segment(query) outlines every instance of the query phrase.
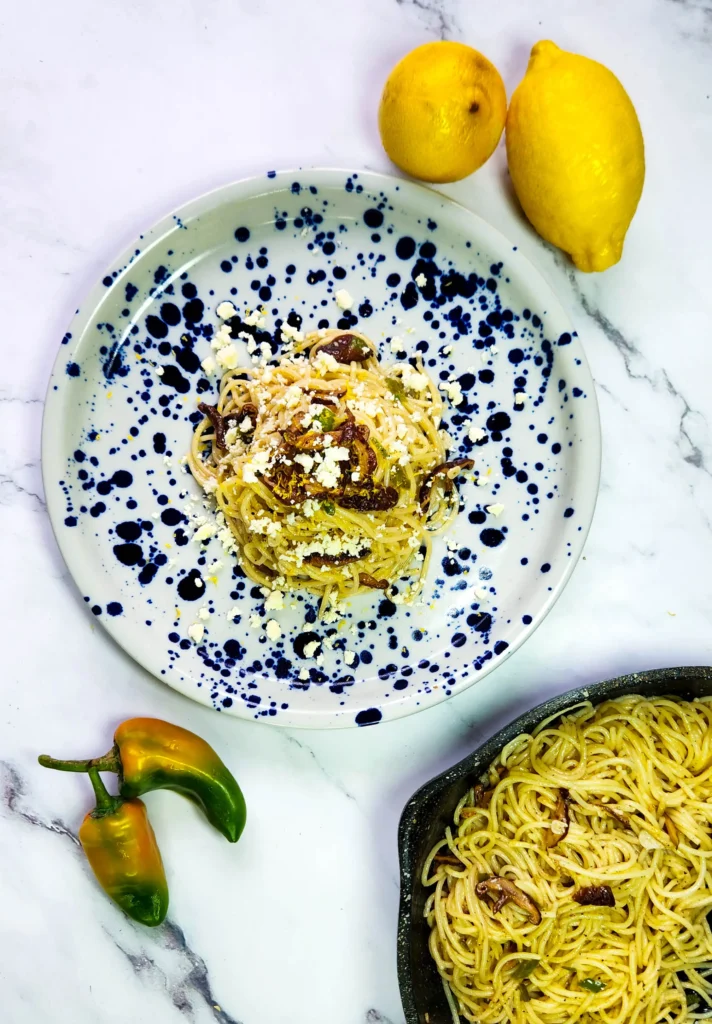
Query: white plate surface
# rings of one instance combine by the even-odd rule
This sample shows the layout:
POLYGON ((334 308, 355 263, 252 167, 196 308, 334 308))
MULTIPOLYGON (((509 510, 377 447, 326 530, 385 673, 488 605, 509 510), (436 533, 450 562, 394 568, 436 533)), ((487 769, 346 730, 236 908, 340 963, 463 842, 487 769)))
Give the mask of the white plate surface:
POLYGON ((372 724, 418 711, 470 686, 520 646, 547 614, 571 574, 591 522, 599 482, 600 432, 593 382, 577 334, 548 285, 512 244, 475 215, 434 192, 411 183, 365 172, 310 170, 274 174, 229 185, 189 203, 141 236, 88 295, 63 340, 48 392, 43 432, 43 471, 50 515, 63 555, 91 611, 133 658, 170 686, 225 713, 286 726, 327 727, 372 724), (197 402, 215 396, 217 380, 204 375, 199 364, 209 353, 216 306, 229 298, 241 313, 263 304, 274 349, 278 350, 279 322, 296 313, 303 328, 356 325, 380 344, 383 361, 395 361, 389 339, 402 337, 407 357, 420 353, 431 376, 458 379, 465 399, 457 408, 447 403, 446 423, 456 442, 449 456, 471 455, 486 486, 462 485, 462 509, 449 535, 438 541, 422 603, 396 606, 379 594, 357 598, 342 623, 326 626, 314 620, 315 605, 308 598, 278 614, 284 637, 274 645, 248 623, 252 614, 262 615, 263 597, 224 554, 216 538, 204 548, 194 542, 184 513, 198 489, 180 459, 188 449, 197 402), (306 632, 322 640, 323 664, 302 657, 306 632), (351 316, 342 313, 333 298, 344 287, 356 300, 351 316), (205 636, 197 645, 187 635, 203 608, 205 636), (467 436, 473 424, 486 432, 476 445, 467 436), (235 604, 241 609, 238 622, 227 618, 235 604), (484 510, 500 503, 505 510, 496 516, 484 510), (208 574, 216 559, 225 567, 208 574))

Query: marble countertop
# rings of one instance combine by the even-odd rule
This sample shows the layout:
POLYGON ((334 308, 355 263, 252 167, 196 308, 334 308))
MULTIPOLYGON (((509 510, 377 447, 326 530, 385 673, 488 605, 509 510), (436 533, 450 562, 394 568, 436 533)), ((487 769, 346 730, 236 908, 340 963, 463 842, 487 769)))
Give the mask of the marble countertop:
POLYGON ((414 790, 517 713, 558 691, 636 669, 712 662, 712 555, 711 322, 712 8, 709 0, 546 0, 495 5, 454 0, 365 0, 347 5, 327 0, 110 0, 24 1, 3 11, 4 66, 0 91, 0 261, 5 369, 0 386, 0 496, 3 653, 0 755, 0 1000, 5 1024, 179 1024, 365 1024, 402 1024, 394 958, 398 884, 396 829, 401 808, 414 790), (469 691, 425 713, 377 729, 299 733, 228 719, 190 702, 144 674, 98 627, 72 584, 52 537, 42 497, 39 442, 43 395, 59 341, 77 304, 112 256, 167 210, 211 187, 271 167, 322 165, 391 170, 379 142, 374 113, 389 66, 411 47, 437 37, 461 39, 483 50, 500 68, 510 93, 524 72, 530 46, 541 37, 599 59, 619 75, 635 100, 646 140, 648 178, 621 265, 587 278, 540 241, 523 219, 508 186, 503 144, 479 174, 445 189, 517 243, 551 283, 577 324, 596 380, 603 430, 603 470, 599 503, 586 551, 562 599, 526 646, 469 691), (99 752, 120 720, 139 713, 167 718, 202 733, 224 756, 241 779, 250 807, 249 828, 236 848, 197 822, 196 810, 169 793, 149 797, 172 888, 169 923, 152 933, 131 924, 98 891, 77 846, 75 833, 89 799, 85 778, 44 772, 35 761, 41 751, 77 756, 99 752))

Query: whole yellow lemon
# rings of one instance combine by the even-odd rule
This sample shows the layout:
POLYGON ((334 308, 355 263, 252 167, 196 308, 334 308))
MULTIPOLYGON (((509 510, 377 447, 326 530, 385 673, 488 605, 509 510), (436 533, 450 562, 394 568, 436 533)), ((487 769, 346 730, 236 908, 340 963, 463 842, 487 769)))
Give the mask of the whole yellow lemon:
POLYGON ((413 50, 396 65, 387 79, 379 108, 379 129, 383 145, 390 159, 405 172, 416 178, 432 182, 451 182, 466 177, 477 169, 491 156, 501 136, 506 118, 506 92, 501 76, 492 63, 478 51, 459 42, 439 41, 425 44, 413 50))
POLYGON ((540 41, 533 47, 525 76, 513 94, 507 118, 506 139, 508 163, 514 189, 528 219, 542 237, 570 254, 575 266, 584 271, 603 271, 620 260, 625 236, 638 204, 643 186, 645 169, 643 137, 633 104, 616 76, 599 62, 562 50, 551 41, 540 41))

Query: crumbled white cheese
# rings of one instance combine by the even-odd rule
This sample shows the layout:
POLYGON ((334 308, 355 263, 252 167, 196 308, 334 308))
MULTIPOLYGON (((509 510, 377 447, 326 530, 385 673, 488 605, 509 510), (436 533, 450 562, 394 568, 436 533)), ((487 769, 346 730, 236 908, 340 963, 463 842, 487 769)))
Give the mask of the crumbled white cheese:
POLYGON ((526 396, 523 392, 516 392, 514 396, 514 406, 523 406, 525 402, 526 396))
POLYGON ((244 323, 249 326, 255 326, 260 328, 264 327, 266 323, 266 319, 262 311, 256 310, 247 314, 244 318, 244 323))
POLYGON ((238 605, 234 605, 228 610, 227 615, 228 619, 233 620, 241 615, 241 611, 238 605))
POLYGON ((302 400, 305 395, 297 383, 289 386, 275 404, 283 406, 287 409, 295 408, 302 400))
POLYGON ((207 541, 217 533, 217 528, 214 522, 207 522, 200 526, 193 536, 193 540, 197 543, 201 543, 207 541))
POLYGON ((276 591, 271 591, 265 601, 265 611, 271 611, 282 610, 285 606, 283 593, 275 590, 276 591))
POLYGON ((320 640, 310 642, 304 646, 304 654, 305 658, 312 658, 317 650, 320 646, 320 640))
POLYGON ((354 662, 357 654, 353 651, 348 649, 344 651, 344 661, 346 665, 351 666, 354 662))
POLYGON ((219 351, 232 343, 231 330, 227 324, 223 324, 214 335, 211 341, 211 347, 215 352, 219 351))
POLYGON ((391 339, 390 344, 391 350, 396 354, 401 353, 406 351, 406 349, 402 339, 398 336, 395 336, 391 339))
POLYGON ((234 344, 230 343, 216 352, 216 362, 221 368, 229 370, 237 368, 238 362, 238 353, 234 344))
POLYGON ((464 398, 460 384, 455 378, 447 381, 440 383, 439 388, 445 392, 453 405, 457 406, 461 404, 464 398))
POLYGON ((468 433, 468 438, 474 443, 478 442, 486 437, 486 433, 485 430, 478 426, 474 425, 469 428, 468 433))
POLYGON ((329 353, 320 350, 312 362, 312 369, 319 375, 334 371, 339 369, 339 365, 333 356, 329 353))
POLYGON ((420 288, 424 287, 427 283, 427 279, 425 275, 421 272, 415 279, 415 284, 420 288))
POLYGON ((237 311, 232 302, 226 300, 219 304, 216 311, 218 317, 223 320, 229 319, 237 315, 237 311))
POLYGON ((501 515, 505 508, 504 504, 496 503, 485 507, 487 512, 496 517, 501 515))
POLYGON ((299 679, 303 681, 309 679, 310 675, 308 668, 302 667, 299 673, 299 679))
POLYGON ((210 617, 210 613, 207 607, 203 607, 198 610, 198 618, 206 622, 210 617))
POLYGON ((154 367, 154 371, 156 375, 160 377, 164 375, 164 368, 158 365, 154 367))
POLYGON ((316 499, 306 499, 301 506, 302 513, 305 517, 310 518, 319 510, 320 504, 316 499))
POLYGON ((249 624, 251 628, 256 629, 260 627, 262 622, 261 618, 257 613, 252 613, 249 618, 249 624))
POLYGON ((242 472, 243 482, 247 484, 257 482, 257 474, 264 474, 270 466, 271 456, 269 452, 263 450, 255 452, 250 461, 244 464, 242 468, 242 472))
POLYGON ((350 310, 354 304, 354 299, 346 289, 339 289, 334 296, 337 305, 341 310, 350 310))
POLYGON ((251 431, 254 426, 249 416, 245 416, 239 424, 239 431, 242 433, 247 433, 251 431))
POLYGON ((209 376, 215 373, 216 367, 216 362, 214 358, 210 356, 202 361, 201 366, 205 374, 209 376))
POLYGON ((402 379, 404 386, 407 390, 418 392, 422 392, 428 389, 429 385, 428 377, 424 374, 416 370, 409 364, 404 364, 403 368, 402 379))
POLYGON ((203 624, 199 622, 195 622, 188 627, 188 635, 190 639, 196 643, 199 643, 203 638, 205 630, 203 624))
POLYGON ((206 572, 207 576, 213 576, 217 574, 224 567, 224 563, 219 560, 215 560, 211 565, 207 567, 206 572))
POLYGON ((266 624, 265 629, 266 634, 269 640, 275 641, 281 637, 282 632, 279 623, 274 619, 269 619, 266 624))
POLYGON ((301 342, 304 338, 304 334, 297 328, 286 322, 281 325, 281 332, 282 340, 286 342, 301 342))
POLYGON ((274 537, 281 531, 282 527, 281 523, 271 519, 267 516, 254 519, 249 522, 249 531, 261 535, 265 535, 269 537, 274 537))
POLYGON ((231 554, 237 554, 237 547, 235 539, 222 512, 218 512, 215 517, 218 529, 217 537, 222 546, 224 552, 231 554))
POLYGON ((350 458, 350 451, 347 447, 336 446, 326 448, 323 455, 323 460, 318 466, 314 474, 316 481, 326 488, 331 489, 337 486, 341 475, 341 471, 340 462, 348 462, 350 458))
POLYGON ((476 484, 480 487, 484 487, 489 486, 491 481, 487 477, 483 475, 479 475, 476 479, 476 484))
POLYGON ((477 587, 474 591, 476 597, 480 602, 488 600, 488 593, 485 589, 481 587, 477 587))
POLYGON ((294 456, 294 462, 302 466, 304 472, 308 474, 311 470, 314 464, 314 458, 307 453, 300 453, 294 456))
POLYGON ((452 350, 452 345, 448 345, 443 347, 441 351, 443 356, 448 356, 451 354, 452 350))

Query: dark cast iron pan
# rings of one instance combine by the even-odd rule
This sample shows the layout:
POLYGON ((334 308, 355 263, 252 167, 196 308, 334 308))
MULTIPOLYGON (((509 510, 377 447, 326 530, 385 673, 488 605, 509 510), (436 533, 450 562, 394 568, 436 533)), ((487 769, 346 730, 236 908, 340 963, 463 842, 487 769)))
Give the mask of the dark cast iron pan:
POLYGON ((586 699, 596 704, 607 699, 630 694, 640 694, 647 697, 670 695, 686 699, 712 695, 712 667, 682 667, 641 672, 575 689, 551 699, 522 715, 453 767, 422 786, 409 801, 402 814, 399 829, 399 849, 401 884, 397 948, 399 986, 407 1024, 452 1024, 452 1017, 446 1001, 441 981, 428 950, 429 931, 423 917, 424 904, 428 894, 419 883, 423 864, 432 846, 442 837, 460 799, 494 760, 502 748, 520 733, 532 731, 540 722, 586 699))

